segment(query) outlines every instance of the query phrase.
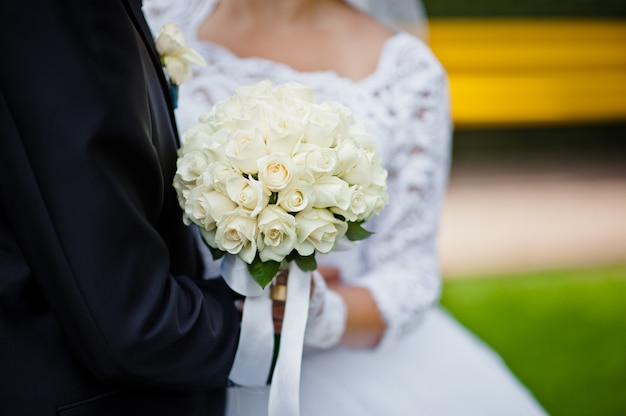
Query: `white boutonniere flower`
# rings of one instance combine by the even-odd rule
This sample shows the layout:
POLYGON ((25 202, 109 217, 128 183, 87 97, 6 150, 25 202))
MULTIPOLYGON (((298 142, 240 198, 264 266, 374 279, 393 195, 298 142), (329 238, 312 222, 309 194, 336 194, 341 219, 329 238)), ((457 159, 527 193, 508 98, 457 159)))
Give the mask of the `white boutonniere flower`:
POLYGON ((168 23, 163 26, 155 41, 157 51, 161 57, 161 62, 165 69, 169 78, 173 98, 176 106, 178 87, 182 84, 190 79, 192 75, 191 65, 194 64, 203 67, 208 64, 201 55, 196 51, 188 46, 184 37, 178 26, 172 23, 168 23))

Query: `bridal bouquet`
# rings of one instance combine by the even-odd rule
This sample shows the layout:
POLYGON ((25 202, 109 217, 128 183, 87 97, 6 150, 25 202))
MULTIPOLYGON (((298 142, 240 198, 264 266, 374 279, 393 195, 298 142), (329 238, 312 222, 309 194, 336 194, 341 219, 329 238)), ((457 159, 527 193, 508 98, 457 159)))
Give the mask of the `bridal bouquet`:
POLYGON ((239 87, 231 97, 218 103, 200 117, 200 121, 183 132, 174 184, 184 213, 184 222, 197 224, 214 257, 218 258, 227 253, 239 256, 247 265, 250 275, 263 288, 270 282, 283 262, 294 261, 304 272, 316 269, 315 252, 327 253, 335 247, 340 239, 359 240, 371 234, 360 226, 374 215, 380 213, 387 201, 386 172, 381 165, 372 140, 361 125, 356 123, 348 108, 337 102, 315 103, 311 89, 301 84, 290 83, 274 86, 267 80, 252 86, 239 87))
POLYGON ((274 86, 267 80, 252 86, 240 87, 227 99, 216 104, 199 118, 199 122, 183 132, 174 182, 186 224, 196 224, 215 259, 226 255, 221 265, 223 278, 232 289, 247 297, 242 314, 239 345, 229 377, 236 384, 246 386, 264 386, 269 376, 272 380, 268 408, 269 416, 298 415, 299 373, 310 291, 310 271, 316 269, 315 253, 330 253, 342 239, 359 240, 372 234, 361 227, 363 223, 382 210, 387 201, 386 172, 382 167, 373 142, 361 125, 355 122, 348 108, 336 102, 315 103, 311 88, 295 83, 274 86), (272 303, 267 289, 282 265, 296 263, 289 271, 282 333, 280 338, 274 338, 272 319, 272 303), (272 374, 273 356, 277 351, 275 368, 272 374))

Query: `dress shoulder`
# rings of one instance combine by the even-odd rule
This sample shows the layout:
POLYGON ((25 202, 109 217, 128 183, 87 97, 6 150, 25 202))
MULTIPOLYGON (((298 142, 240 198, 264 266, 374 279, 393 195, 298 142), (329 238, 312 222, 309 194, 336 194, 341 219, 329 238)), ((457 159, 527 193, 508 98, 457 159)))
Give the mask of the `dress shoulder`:
POLYGON ((411 80, 431 80, 434 78, 446 79, 446 73, 442 65, 429 46, 417 37, 406 32, 399 32, 394 35, 393 44, 389 47, 381 57, 380 67, 383 68, 383 78, 395 84, 403 84, 411 80))

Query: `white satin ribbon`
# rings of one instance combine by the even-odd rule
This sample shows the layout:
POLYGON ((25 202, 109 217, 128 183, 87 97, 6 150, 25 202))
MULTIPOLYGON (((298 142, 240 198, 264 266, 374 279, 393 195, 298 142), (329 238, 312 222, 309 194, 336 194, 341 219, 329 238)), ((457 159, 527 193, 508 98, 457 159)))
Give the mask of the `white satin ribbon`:
MULTIPOLYGON (((232 289, 246 297, 241 324, 240 339, 233 366, 229 377, 236 384, 247 387, 265 386, 269 374, 274 350, 274 339, 272 315, 272 301, 269 295, 270 284, 264 290, 252 279, 247 270, 247 265, 237 256, 226 254, 222 261, 221 272, 226 282, 232 289)), ((279 352, 270 388, 268 410, 268 416, 299 416, 299 407, 300 374, 305 328, 308 314, 310 294, 310 273, 301 271, 293 261, 290 266, 287 288, 287 292, 279 352)))
POLYGON ((226 254, 221 262, 221 274, 228 285, 236 292, 246 297, 242 315, 240 338, 233 365, 229 376, 230 380, 239 385, 249 387, 265 385, 271 368, 274 348, 274 335, 272 317, 272 301, 269 296, 270 284, 264 290, 253 280, 248 271, 246 263, 236 255, 226 254))
POLYGON ((220 267, 221 274, 229 287, 241 295, 253 297, 263 295, 264 290, 260 285, 253 280, 248 271, 247 265, 239 256, 227 253, 223 257, 220 267))
POLYGON ((269 395, 268 416, 299 416, 299 405, 300 377, 304 336, 309 306, 310 291, 311 283, 310 273, 300 270, 294 262, 290 266, 287 288, 287 298, 285 306, 285 311, 282 328, 279 353, 275 368, 269 395))
POLYGON ((269 284, 260 296, 248 296, 245 301, 242 318, 239 343, 232 368, 229 377, 236 384, 247 387, 262 386, 266 384, 271 367, 274 349, 274 334, 272 318, 272 301, 269 295, 269 284))

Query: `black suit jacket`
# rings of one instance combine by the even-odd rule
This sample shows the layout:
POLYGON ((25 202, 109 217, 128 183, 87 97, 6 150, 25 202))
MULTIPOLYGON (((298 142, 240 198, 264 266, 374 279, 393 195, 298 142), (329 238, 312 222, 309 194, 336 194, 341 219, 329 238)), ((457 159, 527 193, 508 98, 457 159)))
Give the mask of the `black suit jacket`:
POLYGON ((0 237, 0 415, 217 415, 223 412, 224 388, 235 350, 239 323, 230 294, 221 281, 202 281, 197 249, 189 229, 182 224, 181 214, 172 185, 177 145, 173 116, 165 79, 137 0, 0 0, 0 237))

